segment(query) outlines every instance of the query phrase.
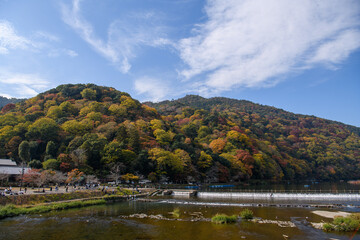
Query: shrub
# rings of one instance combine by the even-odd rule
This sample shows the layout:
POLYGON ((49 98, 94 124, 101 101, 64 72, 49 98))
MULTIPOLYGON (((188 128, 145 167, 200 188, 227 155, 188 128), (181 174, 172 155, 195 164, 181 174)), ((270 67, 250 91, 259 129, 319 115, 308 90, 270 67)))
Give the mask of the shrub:
POLYGON ((174 212, 171 212, 172 215, 177 218, 180 216, 180 209, 178 208, 176 208, 172 211, 174 212))
POLYGON ((337 231, 352 231, 356 230, 359 226, 360 222, 357 220, 350 217, 336 217, 333 222, 334 226, 334 229, 337 231))
POLYGON ((229 216, 225 214, 217 214, 211 218, 211 221, 219 224, 233 223, 236 222, 237 218, 236 215, 229 216))
POLYGON ((40 169, 42 168, 42 164, 41 161, 35 159, 29 162, 29 167, 36 169, 40 169))
POLYGON ((244 209, 240 214, 241 218, 244 219, 251 219, 255 216, 253 216, 253 212, 252 211, 248 209, 244 209))
POLYGON ((354 231, 360 227, 360 219, 359 221, 360 215, 358 214, 353 214, 348 217, 335 217, 335 218, 332 223, 327 223, 323 225, 323 230, 326 231, 334 231, 332 230, 339 231, 354 231))
POLYGON ((121 189, 119 194, 122 195, 131 195, 139 193, 138 192, 133 190, 127 189, 121 189))
POLYGON ((327 232, 334 230, 333 229, 333 225, 329 223, 325 223, 324 225, 323 223, 323 230, 327 232))

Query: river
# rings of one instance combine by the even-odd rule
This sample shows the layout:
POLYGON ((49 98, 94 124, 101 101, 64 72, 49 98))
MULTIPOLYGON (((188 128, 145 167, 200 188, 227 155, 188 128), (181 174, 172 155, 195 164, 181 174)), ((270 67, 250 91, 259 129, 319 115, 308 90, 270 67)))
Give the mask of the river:
MULTIPOLYGON (((331 200, 327 199, 289 199, 273 198, 256 199, 252 198, 244 199, 235 198, 207 197, 162 196, 152 198, 150 202, 140 201, 128 201, 99 206, 93 206, 80 209, 65 210, 42 214, 15 217, 0 220, 0 240, 40 240, 44 239, 59 240, 72 239, 77 240, 128 239, 177 239, 181 240, 192 239, 216 240, 223 239, 249 239, 253 240, 274 239, 292 239, 296 240, 315 239, 360 239, 360 234, 346 233, 326 233, 310 226, 310 222, 328 222, 332 220, 314 214, 312 211, 317 210, 359 212, 360 201, 352 199, 331 200), (224 213, 229 215, 238 214, 245 208, 249 208, 254 212, 254 216, 268 220, 289 222, 294 223, 295 227, 282 226, 272 223, 258 223, 246 221, 238 221, 237 223, 220 225, 209 221, 211 217, 218 213, 224 213), (322 204, 338 204, 336 208, 331 209, 313 206, 322 204), (180 216, 174 216, 171 212, 178 208, 180 216), (279 204, 285 204, 287 207, 275 207, 279 204), (304 207, 304 203, 309 205, 304 207)), ((226 194, 235 192, 222 190, 215 192, 226 194)))

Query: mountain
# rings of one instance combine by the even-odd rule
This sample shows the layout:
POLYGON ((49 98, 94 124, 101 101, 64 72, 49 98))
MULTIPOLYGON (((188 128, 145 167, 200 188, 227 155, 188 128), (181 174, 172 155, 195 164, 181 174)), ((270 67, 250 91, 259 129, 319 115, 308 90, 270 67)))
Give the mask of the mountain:
POLYGON ((206 99, 199 96, 191 95, 177 100, 142 104, 128 94, 109 87, 97 86, 93 84, 77 84, 75 85, 61 85, 35 97, 4 108, 0 114, 0 158, 9 157, 19 162, 21 156, 33 167, 60 170, 65 172, 78 168, 87 174, 94 174, 104 179, 119 174, 131 173, 160 181, 186 182, 191 181, 216 182, 241 181, 249 179, 279 180, 295 180, 314 179, 323 180, 356 179, 360 178, 360 128, 311 116, 295 114, 273 107, 265 106, 246 101, 218 97, 206 99), (29 156, 24 154, 28 150, 29 156))
MULTIPOLYGON (((250 102, 251 101, 233 99, 222 97, 215 97, 207 99, 197 95, 188 95, 184 97, 176 100, 170 101, 168 100, 157 103, 147 102, 143 103, 147 105, 156 108, 161 115, 166 115, 175 114, 174 110, 177 109, 188 106, 193 108, 210 110, 216 107, 219 111, 227 109, 232 109, 236 111, 244 112, 250 114, 254 113, 266 118, 272 118, 276 117, 291 120, 297 120, 312 117, 319 119, 313 116, 310 116, 288 112, 278 108, 263 105, 250 102)), ((347 125, 340 122, 330 120, 322 119, 328 124, 337 124, 342 126, 346 128, 350 131, 360 136, 360 128, 351 125, 347 125)))
POLYGON ((0 108, 1 108, 6 105, 10 103, 16 103, 24 100, 25 99, 9 98, 8 98, 0 96, 0 108))

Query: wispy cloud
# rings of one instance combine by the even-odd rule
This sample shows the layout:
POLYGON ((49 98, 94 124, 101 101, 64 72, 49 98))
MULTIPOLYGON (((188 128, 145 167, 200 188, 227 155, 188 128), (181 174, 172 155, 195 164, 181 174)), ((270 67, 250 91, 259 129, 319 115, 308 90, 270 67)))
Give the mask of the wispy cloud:
POLYGON ((13 26, 10 22, 6 21, 0 20, 0 54, 7 54, 11 51, 9 50, 20 49, 26 49, 32 46, 33 46, 32 42, 24 37, 17 34, 13 26))
POLYGON ((336 36, 333 40, 327 42, 318 47, 314 55, 310 58, 308 62, 309 64, 316 63, 324 63, 329 65, 334 66, 334 64, 338 64, 345 60, 350 54, 360 47, 360 31, 356 29, 349 29, 351 30, 344 31, 340 34, 336 36))
POLYGON ((145 96, 145 99, 141 99, 144 100, 148 100, 156 102, 163 100, 171 94, 170 92, 171 92, 169 87, 167 83, 159 79, 157 79, 150 77, 145 76, 135 80, 134 85, 134 87, 137 93, 145 96))
POLYGON ((60 42, 60 38, 57 36, 47 32, 43 31, 37 31, 34 35, 35 38, 40 39, 44 39, 48 41, 56 42, 60 42))
POLYGON ((0 83, 1 89, 7 89, 7 92, 0 94, 1 95, 10 97, 19 97, 21 98, 32 97, 38 94, 39 92, 49 88, 51 82, 35 74, 13 73, 9 72, 3 71, 0 74, 0 83))
POLYGON ((70 57, 77 57, 78 55, 78 53, 72 50, 68 49, 53 49, 49 51, 48 56, 51 57, 58 57, 62 55, 66 55, 70 57))
POLYGON ((205 10, 208 18, 205 22, 197 26, 194 30, 194 36, 183 39, 179 42, 178 48, 180 52, 181 59, 187 64, 187 68, 181 71, 181 75, 188 79, 192 79, 196 76, 203 76, 205 80, 200 82, 195 80, 195 85, 202 91, 219 91, 228 90, 234 87, 260 87, 271 86, 277 83, 280 79, 289 74, 313 67, 321 63, 327 66, 341 63, 353 52, 360 47, 359 35, 360 17, 360 5, 358 1, 352 0, 333 0, 317 1, 311 0, 295 1, 280 0, 276 1, 246 0, 241 1, 235 0, 208 0, 205 10))
POLYGON ((152 19, 155 16, 151 12, 146 14, 129 14, 126 21, 116 20, 109 25, 107 35, 107 41, 97 36, 93 27, 81 14, 80 0, 73 0, 71 6, 63 4, 61 5, 63 21, 75 30, 81 37, 85 41, 97 52, 113 64, 123 73, 128 73, 131 67, 130 60, 136 56, 136 50, 141 46, 152 46, 156 47, 171 44, 161 33, 161 27, 152 24, 152 19))
POLYGON ((45 52, 48 56, 53 57, 66 56, 75 57, 79 55, 75 51, 70 49, 60 48, 57 46, 61 40, 56 36, 50 33, 43 31, 36 31, 32 36, 28 37, 23 36, 18 33, 13 25, 9 22, 4 20, 0 20, 0 54, 4 55, 8 54, 13 50, 24 50, 36 52, 45 52))

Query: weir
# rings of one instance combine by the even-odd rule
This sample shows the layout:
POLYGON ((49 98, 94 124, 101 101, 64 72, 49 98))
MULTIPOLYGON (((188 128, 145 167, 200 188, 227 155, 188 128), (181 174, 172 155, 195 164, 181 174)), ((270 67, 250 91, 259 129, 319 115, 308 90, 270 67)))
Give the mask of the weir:
POLYGON ((197 195, 198 198, 203 198, 234 199, 291 199, 295 200, 299 199, 316 200, 345 200, 360 201, 360 194, 353 194, 347 193, 343 194, 319 193, 272 193, 250 192, 198 192, 197 195))
POLYGON ((195 190, 172 190, 172 195, 175 196, 183 196, 188 197, 197 196, 197 193, 199 193, 195 190))

